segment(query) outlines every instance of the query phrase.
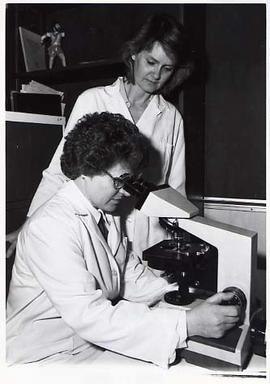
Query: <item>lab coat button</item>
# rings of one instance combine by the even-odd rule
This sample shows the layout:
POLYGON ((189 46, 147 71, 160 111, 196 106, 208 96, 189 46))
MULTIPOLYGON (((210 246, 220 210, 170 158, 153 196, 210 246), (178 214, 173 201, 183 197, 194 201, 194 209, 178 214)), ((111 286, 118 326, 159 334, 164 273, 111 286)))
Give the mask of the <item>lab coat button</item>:
POLYGON ((117 271, 113 270, 112 273, 113 276, 117 276, 117 271))

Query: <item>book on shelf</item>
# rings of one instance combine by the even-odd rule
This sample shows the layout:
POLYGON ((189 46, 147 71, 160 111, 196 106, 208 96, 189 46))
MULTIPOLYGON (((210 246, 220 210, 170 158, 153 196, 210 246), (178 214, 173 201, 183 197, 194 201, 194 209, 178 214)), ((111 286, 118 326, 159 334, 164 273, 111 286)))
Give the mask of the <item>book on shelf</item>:
POLYGON ((22 84, 20 91, 11 91, 11 107, 12 111, 42 114, 46 114, 58 116, 62 116, 64 113, 65 104, 63 102, 64 93, 55 89, 42 84, 35 81, 31 81, 27 84, 22 84))
POLYGON ((63 99, 64 93, 61 91, 55 90, 55 89, 45 85, 33 80, 32 80, 28 83, 30 84, 22 84, 21 87, 21 92, 26 93, 35 93, 54 94, 59 94, 63 99))

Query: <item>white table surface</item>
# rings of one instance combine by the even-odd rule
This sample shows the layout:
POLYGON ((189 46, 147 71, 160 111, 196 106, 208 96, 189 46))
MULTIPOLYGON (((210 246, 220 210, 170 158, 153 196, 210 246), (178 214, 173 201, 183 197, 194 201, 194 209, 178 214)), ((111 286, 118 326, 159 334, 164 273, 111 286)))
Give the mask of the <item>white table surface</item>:
MULTIPOLYGON (((96 361, 97 364, 106 364, 110 365, 112 364, 121 365, 122 367, 137 368, 141 368, 149 370, 163 369, 155 366, 155 365, 138 360, 126 357, 109 351, 105 351, 96 361)), ((258 375, 265 374, 266 370, 266 358, 253 354, 247 367, 247 368, 242 371, 233 372, 233 374, 240 375, 258 375)), ((191 364, 187 363, 183 358, 178 364, 170 367, 167 371, 178 372, 184 371, 203 372, 211 373, 218 371, 214 371, 191 364)))
POLYGON ((92 361, 85 364, 62 364, 55 366, 49 364, 41 366, 37 365, 27 364, 9 367, 0 366, 0 383, 3 384, 101 384, 225 384, 260 384, 268 383, 269 377, 265 378, 266 370, 266 359, 256 355, 253 356, 246 370, 239 372, 222 372, 212 371, 204 368, 189 364, 183 360, 178 364, 167 369, 161 368, 152 364, 126 357, 109 351, 105 351, 92 361))

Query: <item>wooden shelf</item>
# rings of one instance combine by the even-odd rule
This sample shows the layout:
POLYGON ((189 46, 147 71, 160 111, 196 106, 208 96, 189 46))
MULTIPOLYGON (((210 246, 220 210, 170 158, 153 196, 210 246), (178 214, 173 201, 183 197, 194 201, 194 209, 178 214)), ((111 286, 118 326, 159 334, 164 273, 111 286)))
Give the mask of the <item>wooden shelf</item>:
POLYGON ((45 84, 52 84, 69 83, 90 80, 104 79, 116 77, 124 73, 125 68, 123 62, 118 58, 113 59, 102 59, 79 64, 77 65, 68 66, 64 68, 52 70, 43 70, 28 72, 24 72, 13 74, 13 77, 22 81, 27 81, 34 80, 39 81, 45 84))

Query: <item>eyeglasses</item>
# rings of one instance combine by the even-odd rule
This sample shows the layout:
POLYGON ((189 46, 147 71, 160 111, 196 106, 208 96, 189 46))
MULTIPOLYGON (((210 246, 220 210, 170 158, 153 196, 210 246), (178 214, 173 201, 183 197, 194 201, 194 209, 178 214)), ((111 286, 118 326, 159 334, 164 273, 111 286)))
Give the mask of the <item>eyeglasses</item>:
POLYGON ((117 190, 118 190, 122 189, 129 180, 131 180, 133 176, 131 174, 127 173, 125 173, 119 176, 120 177, 115 177, 111 175, 108 171, 104 170, 102 171, 109 176, 113 181, 114 188, 117 190))

